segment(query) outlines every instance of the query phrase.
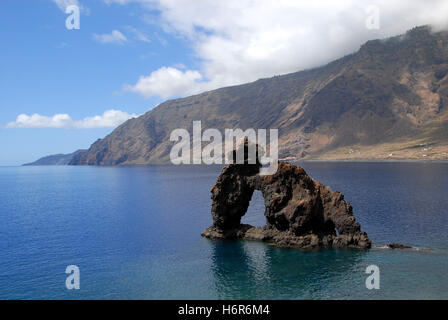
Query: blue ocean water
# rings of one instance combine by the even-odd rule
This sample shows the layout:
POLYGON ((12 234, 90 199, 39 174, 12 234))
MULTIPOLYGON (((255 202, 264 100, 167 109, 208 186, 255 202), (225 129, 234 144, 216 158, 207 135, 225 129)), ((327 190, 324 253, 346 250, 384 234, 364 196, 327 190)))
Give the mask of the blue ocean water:
MULTIPOLYGON (((356 218, 375 243, 397 242, 419 246, 421 250, 396 250, 376 248, 367 251, 351 250, 329 250, 307 251, 277 248, 263 243, 236 241, 213 241, 202 238, 199 234, 211 224, 210 205, 210 189, 220 172, 220 167, 208 166, 86 167, 0 167, 0 299, 415 299, 448 299, 448 163, 341 163, 307 162, 301 164, 312 177, 344 193, 353 206, 356 218), (78 265, 81 275, 81 290, 67 290, 65 269, 69 265, 78 265), (366 267, 372 264, 380 267, 380 290, 369 290, 365 288, 366 267)), ((256 192, 243 222, 264 225, 262 194, 256 192)))

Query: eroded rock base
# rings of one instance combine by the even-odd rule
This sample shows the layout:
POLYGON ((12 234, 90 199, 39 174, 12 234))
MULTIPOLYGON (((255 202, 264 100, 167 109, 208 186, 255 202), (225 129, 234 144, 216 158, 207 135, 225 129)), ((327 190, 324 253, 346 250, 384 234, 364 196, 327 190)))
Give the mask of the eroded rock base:
POLYGON ((208 227, 201 235, 207 238, 217 240, 236 239, 243 240, 267 242, 280 247, 285 247, 309 249, 320 248, 352 248, 367 249, 371 247, 371 242, 366 233, 360 232, 356 234, 340 235, 323 235, 311 234, 299 236, 291 234, 288 232, 272 229, 268 229, 264 227, 256 227, 246 224, 242 224, 238 227, 233 229, 223 231, 212 226, 208 227))

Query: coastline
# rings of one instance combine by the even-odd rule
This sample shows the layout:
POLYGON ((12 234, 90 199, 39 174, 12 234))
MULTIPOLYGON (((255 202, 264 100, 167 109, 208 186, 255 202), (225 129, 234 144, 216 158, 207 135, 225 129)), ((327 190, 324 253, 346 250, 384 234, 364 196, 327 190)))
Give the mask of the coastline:
MULTIPOLYGON (((448 163, 448 159, 392 159, 288 159, 282 158, 278 160, 281 161, 296 163, 310 163, 317 162, 340 163, 448 163)), ((75 167, 79 166, 98 167, 131 167, 154 166, 180 166, 169 163, 165 163, 158 162, 154 163, 131 164, 115 165, 26 165, 22 164, 12 165, 0 165, 1 168, 12 167, 49 167, 54 166, 58 167, 65 166, 71 166, 75 167)), ((220 164, 214 164, 212 165, 220 166, 220 164)))
POLYGON ((293 160, 288 160, 280 159, 281 161, 302 162, 348 162, 346 163, 352 162, 356 163, 358 162, 363 163, 361 162, 368 163, 448 163, 448 159, 444 160, 445 159, 389 159, 336 159, 327 159, 329 160, 321 159, 315 159, 293 160))

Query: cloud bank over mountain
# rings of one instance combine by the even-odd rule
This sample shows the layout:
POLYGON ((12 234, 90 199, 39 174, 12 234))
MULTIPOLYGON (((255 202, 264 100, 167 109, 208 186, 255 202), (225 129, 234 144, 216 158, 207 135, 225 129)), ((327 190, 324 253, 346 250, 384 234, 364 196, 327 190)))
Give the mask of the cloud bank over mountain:
POLYGON ((159 13, 149 15, 158 21, 148 21, 161 25, 166 32, 185 39, 192 48, 198 67, 185 70, 176 69, 168 66, 162 66, 157 70, 149 70, 132 84, 126 84, 123 88, 136 92, 144 97, 157 96, 164 97, 184 96, 220 87, 253 81, 260 78, 293 72, 322 65, 339 57, 356 51, 362 43, 372 39, 383 38, 402 33, 415 26, 429 24, 439 30, 448 27, 448 2, 443 0, 420 1, 416 0, 374 0, 366 2, 357 0, 343 0, 303 1, 282 0, 244 1, 239 0, 219 1, 140 0, 104 0, 107 4, 126 5, 130 3, 139 3, 146 13, 159 13), (380 29, 366 28, 367 20, 371 18, 377 8, 380 29))

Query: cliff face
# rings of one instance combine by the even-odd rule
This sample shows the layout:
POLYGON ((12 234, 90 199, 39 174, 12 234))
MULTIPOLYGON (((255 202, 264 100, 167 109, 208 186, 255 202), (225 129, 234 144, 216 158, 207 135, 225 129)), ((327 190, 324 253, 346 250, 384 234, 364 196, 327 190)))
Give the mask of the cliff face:
POLYGON ((248 84, 223 88, 185 98, 167 101, 138 118, 129 120, 106 137, 95 142, 88 151, 75 156, 70 163, 74 165, 110 165, 163 163, 169 161, 169 152, 174 143, 169 140, 170 132, 176 128, 192 129, 192 121, 201 120, 203 129, 248 128, 278 128, 280 137, 279 146, 280 156, 284 158, 307 159, 448 159, 448 32, 432 33, 428 27, 419 27, 409 31, 404 35, 382 40, 369 41, 357 52, 319 68, 256 81, 248 84))

